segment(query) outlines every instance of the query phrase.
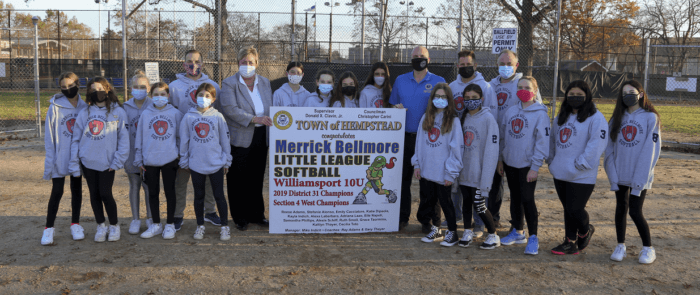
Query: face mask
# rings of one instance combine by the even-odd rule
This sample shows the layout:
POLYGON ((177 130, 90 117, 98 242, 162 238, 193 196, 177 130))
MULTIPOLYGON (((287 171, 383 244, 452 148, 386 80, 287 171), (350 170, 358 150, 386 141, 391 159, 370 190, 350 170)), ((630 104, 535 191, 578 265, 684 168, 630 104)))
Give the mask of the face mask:
POLYGON ((531 100, 531 99, 535 97, 535 93, 529 91, 524 89, 523 89, 516 91, 516 96, 523 102, 527 102, 531 100))
POLYGON ((184 65, 187 73, 188 74, 192 76, 198 76, 201 72, 201 66, 196 64, 189 64, 185 63, 184 65))
POLYGON ((376 86, 382 86, 385 80, 385 77, 379 77, 375 76, 374 79, 376 86))
POLYGON ((68 98, 74 98, 77 94, 79 90, 80 89, 76 86, 74 86, 68 89, 63 89, 61 90, 62 94, 68 98))
POLYGON ((447 107, 448 106, 448 102, 447 99, 441 98, 434 98, 432 101, 434 106, 439 109, 443 109, 447 107))
POLYGON ((505 79, 511 78, 514 74, 514 67, 510 66, 499 66, 499 73, 502 78, 505 79))
POLYGON ((256 67, 254 66, 249 66, 245 65, 239 67, 239 72, 243 78, 249 78, 255 75, 256 69, 256 67))
POLYGON ((300 83, 303 77, 304 76, 298 75, 294 75, 288 74, 288 79, 290 84, 292 84, 296 85, 300 83))
POLYGON ((467 110, 472 111, 477 109, 480 108, 482 104, 482 100, 481 99, 478 99, 474 100, 465 100, 465 106, 467 110))
POLYGON ((634 106, 638 104, 639 96, 639 94, 627 94, 623 96, 623 103, 628 107, 634 106))
POLYGON ((571 107, 575 109, 579 109, 584 103, 586 98, 585 96, 568 96, 567 98, 567 102, 571 107))
POLYGON ((156 96, 152 98, 154 105, 159 108, 165 106, 168 102, 168 98, 164 96, 156 96))
POLYGON ((322 94, 326 94, 330 93, 333 89, 333 85, 331 84, 319 84, 318 88, 319 90, 322 94))
POLYGON ((199 108, 206 108, 210 106, 212 101, 211 100, 210 98, 202 97, 198 96, 197 99, 197 104, 199 108))
POLYGON ((106 91, 93 91, 90 95, 90 96, 91 101, 100 102, 98 103, 104 102, 107 97, 107 95, 106 91))
POLYGON ((145 89, 132 89, 132 93, 131 91, 133 97, 138 100, 142 100, 146 98, 147 92, 145 89))
POLYGON ((356 87, 354 86, 344 86, 346 87, 342 87, 342 93, 347 96, 352 97, 355 95, 356 91, 356 87))
POLYGON ((460 67, 458 71, 460 76, 463 78, 469 78, 473 76, 475 72, 474 66, 467 66, 465 67, 460 67))
POLYGON ((422 71, 426 69, 427 67, 428 62, 427 58, 414 58, 410 61, 412 62, 412 66, 415 71, 422 71))

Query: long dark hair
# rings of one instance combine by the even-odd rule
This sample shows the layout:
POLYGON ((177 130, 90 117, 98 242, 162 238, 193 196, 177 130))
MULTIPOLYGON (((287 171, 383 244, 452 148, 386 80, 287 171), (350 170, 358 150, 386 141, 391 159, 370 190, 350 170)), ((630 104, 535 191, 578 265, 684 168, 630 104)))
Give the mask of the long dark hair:
POLYGON ((390 107, 389 100, 391 93, 392 89, 392 85, 390 83, 390 75, 388 67, 385 62, 377 62, 372 65, 370 73, 365 83, 365 88, 369 85, 375 85, 374 74, 376 70, 381 68, 385 71, 386 75, 385 81, 381 87, 382 89, 383 107, 386 108, 390 107))
POLYGON ((656 113, 657 119, 657 124, 661 125, 660 124, 660 118, 659 114, 655 109, 651 102, 647 97, 647 94, 643 87, 641 83, 635 80, 626 81, 621 85, 620 90, 614 110, 611 118, 609 122, 610 124, 610 136, 613 141, 615 141, 620 130, 622 118, 627 108, 623 101, 623 89, 625 85, 630 85, 637 89, 640 95, 638 103, 641 108, 648 112, 656 113))
POLYGON ((592 101, 592 93, 589 86, 585 81, 581 80, 577 80, 570 83, 566 89, 563 101, 558 115, 558 119, 557 124, 561 126, 568 120, 569 116, 573 111, 573 109, 568 103, 568 94, 572 88, 578 88, 582 90, 585 94, 585 100, 583 106, 578 110, 577 117, 577 121, 582 123, 589 117, 595 114, 597 111, 595 104, 592 101))
MULTIPOLYGON (((483 99, 483 91, 481 87, 477 84, 468 84, 464 89, 462 93, 462 97, 464 98, 467 92, 473 91, 474 92, 478 94, 481 99, 483 99)), ((463 123, 467 113, 470 111, 466 110, 462 113, 462 115, 460 119, 462 123, 463 123)), ((482 103, 482 107, 478 108, 480 109, 484 106, 483 105, 482 103)))
POLYGON ((427 108, 425 114, 425 118, 422 125, 423 130, 430 132, 434 125, 435 118, 438 110, 432 102, 435 96, 437 90, 443 89, 447 97, 448 105, 443 112, 443 117, 441 129, 441 133, 445 134, 450 132, 452 128, 453 120, 457 115, 453 94, 450 87, 447 83, 437 83, 433 88, 430 96, 427 108))
POLYGON ((286 68, 286 72, 287 72, 291 69, 295 67, 299 67, 301 70, 303 74, 304 72, 304 68, 303 64, 297 61, 291 61, 286 68))
POLYGON ((105 77, 97 76, 92 79, 87 83, 86 88, 86 101, 89 106, 96 105, 98 102, 93 100, 90 95, 93 91, 91 86, 96 83, 101 84, 107 93, 107 97, 105 100, 105 104, 107 109, 107 113, 110 113, 112 109, 112 105, 115 103, 121 107, 122 105, 117 96, 114 88, 105 77))
POLYGON ((345 100, 344 95, 341 90, 342 88, 342 82, 344 79, 351 78, 355 85, 356 90, 355 93, 351 99, 358 100, 359 95, 359 91, 357 91, 359 85, 356 76, 351 71, 346 71, 341 74, 340 78, 336 80, 336 85, 333 89, 337 89, 329 101, 329 105, 332 106, 336 101, 340 102, 342 107, 345 107, 345 100))
MULTIPOLYGON (((332 78, 334 84, 335 82, 335 76, 333 72, 330 69, 326 68, 325 68, 318 71, 317 72, 315 77, 315 81, 318 82, 320 79, 321 75, 330 75, 332 78)), ((323 101, 323 98, 321 98, 321 93, 317 86, 316 92, 318 95, 320 103, 321 102, 323 101)), ((332 96, 335 91, 335 89, 331 91, 330 95, 332 96)))

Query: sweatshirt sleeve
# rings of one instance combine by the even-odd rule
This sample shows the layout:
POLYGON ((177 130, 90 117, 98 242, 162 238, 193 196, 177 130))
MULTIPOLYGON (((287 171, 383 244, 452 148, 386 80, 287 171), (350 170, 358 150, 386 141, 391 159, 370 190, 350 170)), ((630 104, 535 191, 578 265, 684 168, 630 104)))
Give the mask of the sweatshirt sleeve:
MULTIPOLYGON (((143 166, 143 150, 142 146, 143 142, 143 127, 141 128, 137 128, 135 137, 134 150, 134 159, 133 166, 137 168, 143 166)), ((139 119, 138 126, 145 126, 145 116, 142 114, 139 119)))
POLYGON ((488 194, 493 183, 493 176, 496 170, 498 159, 499 143, 500 141, 498 125, 493 117, 488 119, 487 135, 484 153, 482 159, 483 159, 480 186, 479 188, 482 192, 482 194, 488 194))
POLYGON ((130 145, 129 132, 126 127, 126 123, 128 119, 125 111, 121 109, 119 117, 119 122, 117 128, 117 135, 118 139, 117 144, 117 148, 112 162, 110 168, 116 171, 123 168, 125 162, 129 155, 130 151, 130 145))
POLYGON ((229 129, 228 126, 223 116, 219 116, 219 140, 222 147, 222 151, 223 155, 222 156, 225 160, 224 168, 228 168, 232 165, 232 160, 229 129))
POLYGON ((485 83, 484 96, 484 106, 489 108, 490 111, 494 118, 495 119, 499 118, 498 117, 498 105, 496 95, 494 89, 491 85, 490 83, 485 83))
POLYGON ((578 170, 589 170, 594 168, 600 160, 600 158, 606 147, 608 134, 608 126, 602 114, 598 111, 594 116, 590 117, 591 123, 588 132, 589 132, 589 136, 584 153, 580 155, 575 159, 574 164, 578 170))
POLYGON ((546 159, 546 163, 549 165, 551 164, 555 156, 556 152, 556 135, 559 132, 558 117, 555 117, 552 124, 552 128, 549 130, 550 134, 549 139, 549 153, 546 159), (551 134, 556 134, 554 135, 551 134))
POLYGON ((182 121, 183 116, 181 112, 177 111, 179 112, 174 112, 175 114, 175 130, 178 130, 175 132, 176 140, 176 147, 178 154, 178 158, 179 156, 179 149, 181 140, 180 136, 180 132, 179 132, 182 121))
POLYGON ((658 119, 654 113, 650 113, 647 120, 647 130, 653 130, 647 133, 643 143, 642 148, 638 156, 638 161, 633 172, 631 192, 630 195, 639 196, 641 192, 652 178, 653 170, 660 155, 661 143, 658 119))
POLYGON ((362 108, 368 108, 369 106, 369 99, 367 93, 369 92, 364 89, 361 91, 359 99, 359 107, 362 108))
POLYGON ((608 133, 608 142, 605 150, 604 163, 604 168, 608 177, 611 187, 611 191, 618 191, 619 189, 618 184, 619 180, 615 164, 615 143, 609 135, 608 133))
POLYGON ((503 161, 503 153, 505 146, 505 139, 504 135, 505 135, 507 115, 507 110, 503 117, 501 122, 498 122, 499 126, 499 141, 498 158, 498 162, 503 161))
POLYGON ((184 116, 180 123, 179 128, 179 132, 180 142, 179 149, 180 159, 179 164, 180 168, 185 169, 189 169, 189 140, 190 142, 189 132, 190 132, 188 123, 187 116, 184 116))
POLYGON ((273 101, 272 106, 283 106, 281 94, 283 92, 279 89, 273 93, 273 101))
POLYGON ((423 148, 423 145, 421 144, 424 140, 424 133, 422 129, 424 118, 425 120, 425 115, 424 115, 419 122, 416 138, 415 151, 414 155, 412 155, 411 160, 411 164, 414 168, 415 169, 420 169, 419 156, 422 152, 423 148))
POLYGON ((237 101, 235 87, 224 81, 221 93, 221 99, 215 100, 215 105, 216 109, 220 111, 227 121, 235 122, 243 126, 248 126, 251 122, 254 116, 254 114, 249 113, 240 108, 237 101))
POLYGON ((536 171, 541 167, 545 159, 548 158, 549 152, 550 142, 549 138, 550 128, 549 116, 545 112, 539 119, 537 123, 535 136, 536 138, 534 151, 533 156, 531 160, 531 165, 530 169, 536 171))
POLYGON ((173 105, 175 108, 179 109, 179 100, 177 96, 181 93, 178 88, 177 81, 175 81, 170 84, 169 85, 169 94, 170 92, 169 99, 169 103, 173 105))
POLYGON ((54 132, 57 131, 54 120, 54 107, 55 106, 51 105, 48 110, 45 122, 45 149, 46 153, 45 158, 45 167, 43 177, 44 180, 49 180, 52 178, 52 174, 55 161, 56 143, 55 141, 56 135, 54 132))
POLYGON ((87 113, 87 108, 80 112, 74 124, 71 142, 71 156, 69 164, 69 172, 72 176, 77 177, 81 176, 80 164, 79 153, 79 147, 86 121, 87 113))
POLYGON ((452 130, 450 132, 449 150, 450 150, 448 157, 445 162, 445 180, 450 182, 454 182, 459 175, 462 169, 463 163, 463 141, 464 143, 462 129, 459 118, 454 118, 452 130))

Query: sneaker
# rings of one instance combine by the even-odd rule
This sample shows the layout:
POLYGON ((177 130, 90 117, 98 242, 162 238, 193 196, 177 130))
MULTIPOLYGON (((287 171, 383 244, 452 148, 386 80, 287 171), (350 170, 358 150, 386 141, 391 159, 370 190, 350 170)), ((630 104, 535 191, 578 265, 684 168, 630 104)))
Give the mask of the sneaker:
POLYGON ((522 244, 528 243, 527 242, 527 237, 523 234, 518 234, 516 229, 514 227, 511 232, 499 242, 503 245, 522 244))
POLYGON ((473 234, 473 238, 480 238, 483 236, 484 232, 484 225, 476 225, 474 228, 473 234))
POLYGON ((175 236, 176 230, 173 224, 166 224, 163 230, 162 235, 163 239, 173 239, 175 236))
POLYGON ((156 224, 153 224, 145 231, 139 236, 142 238, 151 238, 157 235, 162 234, 163 230, 162 224, 158 223, 154 223, 156 224))
POLYGON ((113 242, 118 241, 120 238, 120 226, 118 225, 110 225, 109 228, 108 241, 113 242))
POLYGON ((464 231, 462 238, 459 242, 459 246, 462 247, 468 247, 471 243, 473 239, 473 233, 472 231, 467 229, 467 230, 464 231))
POLYGON ((193 238, 199 240, 203 239, 203 237, 205 232, 205 228, 203 225, 199 225, 201 226, 198 226, 194 234, 193 238))
POLYGON ((94 237, 95 242, 104 242, 106 239, 108 228, 104 223, 100 223, 102 224, 98 224, 96 231, 95 238, 94 237))
POLYGON ((430 233, 420 240, 427 243, 431 243, 437 240, 441 240, 443 238, 443 234, 440 228, 435 226, 432 226, 430 233))
POLYGON ((146 224, 147 228, 151 228, 149 227, 153 224, 153 220, 152 218, 148 218, 147 220, 146 218, 146 224))
POLYGON ((535 235, 531 235, 528 240, 526 248, 524 252, 525 254, 530 255, 537 255, 538 253, 539 246, 538 237, 535 235))
POLYGON ((621 260, 622 262, 623 258, 627 256, 626 253, 626 246, 623 244, 618 244, 610 258, 611 260, 620 262, 621 260))
POLYGON ((53 243, 54 231, 56 230, 52 227, 50 228, 46 228, 43 233, 43 235, 41 241, 41 245, 52 245, 53 243))
POLYGON ((589 230, 586 236, 586 237, 581 238, 580 236, 577 241, 577 245, 579 250, 584 250, 588 245, 595 231, 595 230, 594 226, 589 224, 589 230))
POLYGON ((183 217, 175 217, 174 220, 174 227, 176 231, 182 230, 181 229, 182 225, 184 221, 183 217))
POLYGON ((220 236, 220 240, 225 241, 230 240, 230 230, 229 226, 223 226, 221 227, 220 236))
POLYGON ((439 244, 442 246, 449 247, 453 246, 459 242, 459 239, 457 234, 455 231, 451 231, 447 230, 445 236, 444 240, 439 244))
POLYGON ((492 234, 489 234, 486 239, 480 246, 481 249, 485 249, 490 250, 500 246, 501 245, 500 238, 496 233, 492 234))
POLYGON ((221 220, 219 216, 218 216, 216 212, 211 212, 213 213, 209 213, 205 214, 204 219, 205 222, 208 222, 214 225, 219 226, 221 225, 221 220))
MULTIPOLYGON (((129 234, 130 234, 134 235, 139 233, 140 231, 141 221, 137 219, 133 220, 132 220, 129 227, 129 234)), ((150 228, 150 226, 147 226, 147 228, 150 228)))
POLYGON ((565 238, 564 242, 558 246, 552 249, 551 252, 556 255, 561 255, 572 254, 574 255, 579 254, 579 251, 576 243, 565 238))
POLYGON ((73 240, 81 240, 85 238, 84 231, 83 227, 78 224, 74 224, 70 227, 73 240))
POLYGON ((650 264, 654 262, 656 258, 655 251, 656 250, 652 247, 643 247, 642 251, 640 252, 639 259, 639 263, 644 264, 650 264))

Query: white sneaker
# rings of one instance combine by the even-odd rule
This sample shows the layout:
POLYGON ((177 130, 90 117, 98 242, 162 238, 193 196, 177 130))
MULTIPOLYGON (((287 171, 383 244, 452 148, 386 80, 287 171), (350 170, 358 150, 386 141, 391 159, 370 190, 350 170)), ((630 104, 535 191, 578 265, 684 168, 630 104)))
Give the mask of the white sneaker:
POLYGON ((650 264, 654 262, 656 258, 656 256, 654 247, 643 247, 642 251, 640 252, 639 259, 639 263, 644 264, 650 264))
POLYGON ((117 241, 120 239, 120 226, 118 225, 110 225, 109 228, 108 241, 112 242, 117 241))
MULTIPOLYGON (((141 221, 137 219, 131 221, 129 229, 129 233, 133 235, 138 234, 140 231, 141 221)), ((147 227, 148 229, 148 226, 147 227)))
POLYGON ((176 231, 174 225, 175 224, 166 224, 163 230, 162 235, 163 239, 173 239, 175 236, 176 231))
POLYGON ((147 220, 146 218, 146 222, 147 228, 151 228, 150 227, 153 223, 153 222, 152 218, 148 218, 147 220))
POLYGON ((141 238, 151 238, 157 235, 162 234, 163 230, 162 225, 159 223, 155 223, 157 224, 152 224, 149 228, 140 235, 141 238))
POLYGON ((473 239, 473 234, 472 230, 466 229, 468 230, 465 230, 461 239, 459 242, 459 246, 462 247, 468 247, 471 243, 473 239))
POLYGON ((53 245, 54 229, 53 227, 51 228, 47 228, 43 231, 43 235, 41 241, 41 245, 53 245))
POLYGON ((618 244, 610 258, 610 259, 614 261, 618 261, 618 262, 623 260, 623 258, 627 256, 626 253, 626 246, 623 244, 618 244))
POLYGON ((74 224, 70 227, 73 240, 80 240, 84 239, 85 235, 84 236, 84 231, 83 227, 78 224, 74 224))
POLYGON ((104 242, 106 239, 108 228, 104 223, 100 223, 102 224, 98 224, 96 231, 95 238, 94 237, 95 242, 104 242))
POLYGON ((220 236, 220 240, 225 241, 230 240, 230 230, 229 226, 223 226, 221 227, 220 236))
POLYGON ((496 233, 492 234, 489 234, 484 242, 480 247, 481 249, 485 249, 490 250, 500 246, 501 245, 500 238, 496 233))
POLYGON ((199 240, 203 239, 203 237, 205 232, 205 228, 202 224, 201 226, 198 226, 194 234, 193 238, 199 240))

